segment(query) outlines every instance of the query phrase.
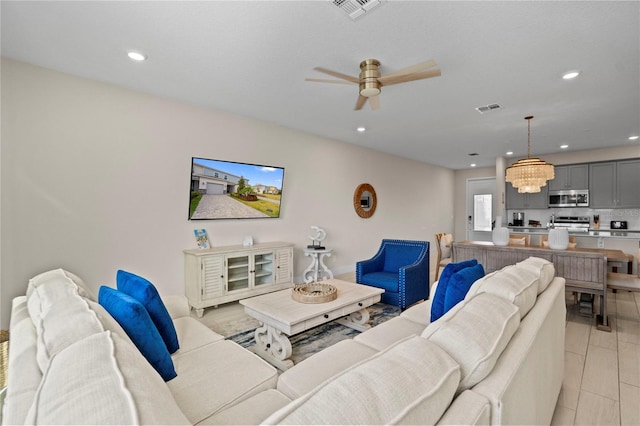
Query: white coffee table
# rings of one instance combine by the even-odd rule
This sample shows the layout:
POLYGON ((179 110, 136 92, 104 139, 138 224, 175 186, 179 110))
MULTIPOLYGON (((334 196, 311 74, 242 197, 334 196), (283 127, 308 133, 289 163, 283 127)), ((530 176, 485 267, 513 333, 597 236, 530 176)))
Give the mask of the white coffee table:
POLYGON ((283 371, 294 365, 290 359, 292 352, 291 342, 288 337, 325 323, 335 320, 341 324, 362 331, 370 328, 368 307, 380 301, 383 290, 373 287, 348 282, 336 279, 330 279, 321 282, 336 286, 338 293, 337 298, 330 302, 314 304, 308 304, 295 301, 291 296, 291 289, 283 290, 241 300, 240 301, 248 315, 260 321, 261 326, 257 328, 254 335, 256 343, 253 351, 283 371))

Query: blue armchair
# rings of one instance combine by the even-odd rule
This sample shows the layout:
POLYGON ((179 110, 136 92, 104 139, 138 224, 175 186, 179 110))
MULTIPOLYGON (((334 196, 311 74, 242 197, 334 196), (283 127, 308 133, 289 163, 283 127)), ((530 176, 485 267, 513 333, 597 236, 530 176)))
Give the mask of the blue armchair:
POLYGON ((397 306, 403 309, 423 299, 428 299, 429 293, 429 242, 420 241, 383 239, 380 247, 377 253, 372 259, 356 262, 356 282, 386 290, 382 295, 381 302, 397 306))

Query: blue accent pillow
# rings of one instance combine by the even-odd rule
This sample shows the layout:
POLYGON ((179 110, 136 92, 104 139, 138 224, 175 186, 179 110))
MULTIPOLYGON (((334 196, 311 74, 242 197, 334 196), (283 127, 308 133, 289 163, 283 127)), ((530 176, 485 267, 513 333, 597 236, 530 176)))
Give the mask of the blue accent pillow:
POLYGON ((171 357, 158 331, 144 306, 135 299, 113 288, 101 286, 99 290, 98 301, 121 326, 142 354, 166 382, 177 376, 171 357))
POLYGON ((447 287, 444 304, 444 309, 445 313, 454 306, 465 298, 466 295, 473 283, 484 276, 485 274, 482 264, 478 264, 473 266, 463 269, 454 274, 450 279, 447 287))
POLYGON ((451 277, 460 270, 479 264, 475 258, 457 263, 448 263, 441 273, 436 290, 431 305, 431 312, 430 321, 433 322, 439 318, 446 312, 444 308, 446 291, 451 277))
POLYGON ((179 348, 179 344, 176 330, 172 319, 160 297, 154 285, 146 279, 129 272, 118 270, 116 275, 117 289, 139 301, 145 307, 170 353, 176 352, 179 348))

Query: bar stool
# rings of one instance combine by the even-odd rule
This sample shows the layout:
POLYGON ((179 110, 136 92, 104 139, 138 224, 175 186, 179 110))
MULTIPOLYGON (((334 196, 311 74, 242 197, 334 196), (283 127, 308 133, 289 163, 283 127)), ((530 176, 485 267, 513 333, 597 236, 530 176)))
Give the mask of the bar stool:
POLYGON ((608 272, 630 274, 632 274, 634 257, 632 254, 625 254, 626 259, 616 259, 612 260, 608 259, 607 266, 608 272))

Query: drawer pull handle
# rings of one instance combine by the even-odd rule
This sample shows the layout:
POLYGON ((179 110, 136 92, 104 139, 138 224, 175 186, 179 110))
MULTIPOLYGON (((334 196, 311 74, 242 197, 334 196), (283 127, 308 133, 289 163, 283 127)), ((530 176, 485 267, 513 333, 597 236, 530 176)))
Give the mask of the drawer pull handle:
POLYGON ((358 304, 359 307, 362 307, 363 305, 362 301, 361 303, 360 301, 358 304))
POLYGON ((328 314, 324 314, 324 318, 327 319, 329 318, 329 315, 328 314))

